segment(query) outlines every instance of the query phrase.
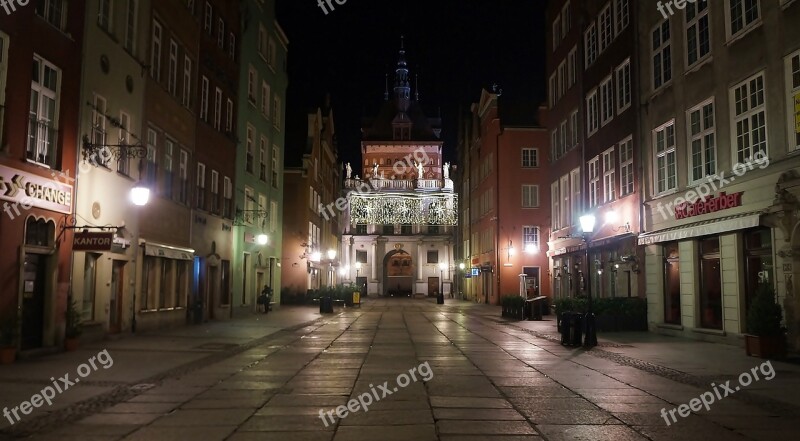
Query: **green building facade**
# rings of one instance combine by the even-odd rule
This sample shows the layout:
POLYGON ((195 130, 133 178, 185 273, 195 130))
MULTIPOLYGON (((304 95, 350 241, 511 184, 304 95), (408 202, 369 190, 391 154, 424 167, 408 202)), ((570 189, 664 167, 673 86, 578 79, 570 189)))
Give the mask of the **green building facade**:
POLYGON ((258 310, 257 299, 265 286, 272 288, 272 301, 280 304, 283 192, 283 170, 285 127, 285 98, 288 85, 287 62, 288 40, 276 19, 275 0, 243 0, 241 18, 240 70, 238 110, 238 146, 234 195, 236 211, 233 234, 234 238, 233 305, 238 305, 236 313, 240 315, 258 310))

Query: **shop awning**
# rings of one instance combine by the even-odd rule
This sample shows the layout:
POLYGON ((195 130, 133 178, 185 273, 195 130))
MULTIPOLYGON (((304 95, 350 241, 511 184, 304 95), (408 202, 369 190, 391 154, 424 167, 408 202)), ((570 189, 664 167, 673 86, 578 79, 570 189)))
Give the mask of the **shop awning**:
POLYGON ((714 219, 707 220, 642 234, 638 238, 638 245, 647 245, 655 243, 679 240, 695 237, 717 234, 759 226, 762 211, 756 211, 714 219))
POLYGON ((171 259, 182 260, 194 260, 194 250, 190 249, 174 247, 166 245, 153 243, 145 243, 145 255, 149 256, 164 257, 171 259))

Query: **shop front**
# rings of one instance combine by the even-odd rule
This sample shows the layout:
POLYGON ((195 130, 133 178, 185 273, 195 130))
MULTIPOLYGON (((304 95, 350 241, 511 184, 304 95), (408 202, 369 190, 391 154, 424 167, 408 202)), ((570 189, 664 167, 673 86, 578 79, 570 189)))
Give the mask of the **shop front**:
POLYGON ((73 203, 73 188, 71 183, 47 178, 32 172, 0 165, 0 198, 3 210, 0 214, 0 241, 4 252, 0 256, 0 285, 5 288, 0 293, 0 321, 15 323, 20 337, 19 348, 23 351, 59 346, 63 339, 64 325, 64 315, 70 290, 70 264, 72 241, 72 232, 67 226, 73 203))
MULTIPOLYGON (((747 186, 736 185, 702 199, 677 204, 671 211, 672 218, 660 224, 667 227, 639 235, 638 244, 644 249, 649 328, 657 332, 738 345, 742 345, 742 334, 746 333, 746 317, 753 296, 760 285, 767 285, 776 290, 776 301, 789 311, 793 296, 792 280, 794 268, 789 258, 782 258, 790 248, 789 241, 798 207, 783 204, 775 191, 775 175, 752 179, 747 186)), ((664 211, 651 210, 653 216, 661 217, 664 211)), ((795 320, 787 315, 787 323, 795 320)))

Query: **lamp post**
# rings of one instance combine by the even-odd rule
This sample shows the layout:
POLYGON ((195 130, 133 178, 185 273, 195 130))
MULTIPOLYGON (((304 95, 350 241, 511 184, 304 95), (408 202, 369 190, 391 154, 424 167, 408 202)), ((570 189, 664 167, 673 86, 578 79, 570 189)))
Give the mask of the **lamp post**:
POLYGON ((362 288, 362 287, 359 283, 359 274, 362 266, 361 262, 356 262, 355 266, 356 268, 356 283, 358 286, 360 291, 362 288))
POLYGON ((441 304, 444 303, 444 293, 443 284, 444 286, 443 271, 447 268, 448 264, 444 262, 440 262, 438 266, 439 266, 440 272, 440 287, 439 296, 436 302, 441 304))
POLYGON ((332 265, 334 260, 336 256, 336 250, 332 249, 327 250, 327 255, 329 262, 329 284, 332 288, 334 285, 333 280, 334 278, 334 274, 332 265))
POLYGON ((461 275, 456 277, 458 277, 459 293, 459 298, 460 300, 464 300, 463 295, 463 290, 466 278, 465 277, 465 270, 466 266, 465 263, 461 262, 458 266, 459 270, 461 271, 461 275))
MULTIPOLYGON (((130 191, 129 197, 131 202, 135 205, 141 207, 145 206, 149 202, 150 192, 149 188, 140 181, 130 191)), ((134 288, 134 295, 132 296, 131 309, 131 332, 135 333, 137 328, 136 317, 136 293, 134 288)), ((136 263, 139 259, 139 254, 140 248, 139 242, 141 226, 138 221, 138 215, 137 220, 135 239, 135 247, 134 268, 136 267, 136 263)))
POLYGON ((586 288, 588 299, 588 310, 585 319, 585 332, 584 347, 593 347, 597 345, 597 341, 594 315, 593 310, 589 264, 590 260, 589 247, 589 236, 593 231, 595 223, 595 216, 588 214, 581 216, 579 220, 583 234, 582 237, 585 244, 585 252, 587 267, 585 272, 586 276, 586 288))

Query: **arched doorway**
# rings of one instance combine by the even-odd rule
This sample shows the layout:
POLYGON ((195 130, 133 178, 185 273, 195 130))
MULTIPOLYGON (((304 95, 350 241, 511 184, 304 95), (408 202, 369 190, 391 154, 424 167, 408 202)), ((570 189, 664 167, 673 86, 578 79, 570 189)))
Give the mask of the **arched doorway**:
POLYGON ((413 295, 414 270, 413 261, 411 255, 401 249, 388 252, 384 259, 383 296, 405 297, 413 295))

